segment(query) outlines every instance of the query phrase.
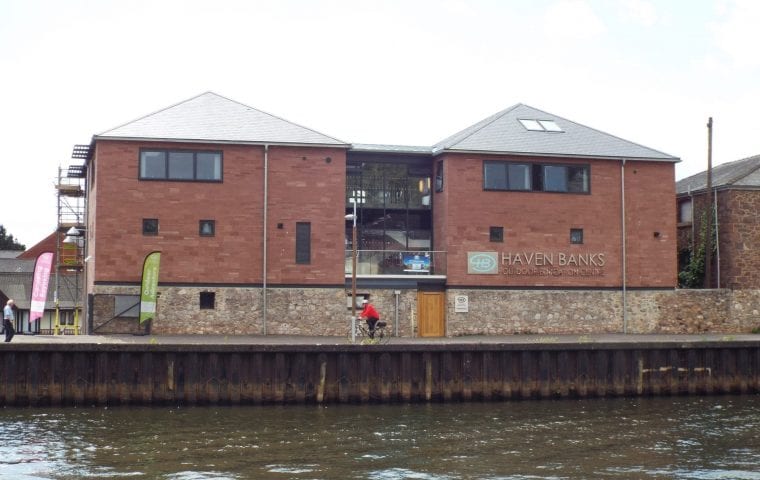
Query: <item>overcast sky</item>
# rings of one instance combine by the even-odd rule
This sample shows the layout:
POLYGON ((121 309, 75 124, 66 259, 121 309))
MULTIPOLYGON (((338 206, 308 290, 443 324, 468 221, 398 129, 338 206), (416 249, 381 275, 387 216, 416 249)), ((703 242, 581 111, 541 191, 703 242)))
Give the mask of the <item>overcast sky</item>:
POLYGON ((82 163, 70 159, 73 145, 90 142, 91 136, 209 90, 348 142, 429 145, 515 103, 523 103, 683 159, 676 167, 677 180, 707 168, 707 119, 714 117, 713 162, 718 164, 760 154, 760 123, 754 116, 760 105, 760 42, 756 34, 760 19, 760 1, 539 0, 335 1, 172 0, 168 1, 0 0, 0 130, 3 140, 0 224, 29 248, 54 231, 57 222, 55 184, 59 166, 82 163))

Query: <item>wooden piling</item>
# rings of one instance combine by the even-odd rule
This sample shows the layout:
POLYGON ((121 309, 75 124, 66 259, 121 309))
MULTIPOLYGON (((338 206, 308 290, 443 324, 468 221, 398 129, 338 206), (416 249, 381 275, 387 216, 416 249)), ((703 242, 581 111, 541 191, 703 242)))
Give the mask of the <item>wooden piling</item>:
POLYGON ((177 405, 235 405, 489 401, 527 399, 654 395, 760 394, 760 342, 725 342, 662 343, 488 344, 308 345, 12 344, 0 351, 0 406, 177 405))

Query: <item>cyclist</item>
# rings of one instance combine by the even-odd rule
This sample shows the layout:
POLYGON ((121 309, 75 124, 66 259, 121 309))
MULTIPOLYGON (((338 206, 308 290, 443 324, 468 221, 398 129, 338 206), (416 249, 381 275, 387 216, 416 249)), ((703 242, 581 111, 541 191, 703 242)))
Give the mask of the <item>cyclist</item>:
POLYGON ((360 318, 365 319, 368 326, 369 332, 369 336, 372 340, 374 337, 376 323, 380 320, 380 316, 375 307, 371 304, 367 298, 362 299, 362 310, 359 316, 360 318))

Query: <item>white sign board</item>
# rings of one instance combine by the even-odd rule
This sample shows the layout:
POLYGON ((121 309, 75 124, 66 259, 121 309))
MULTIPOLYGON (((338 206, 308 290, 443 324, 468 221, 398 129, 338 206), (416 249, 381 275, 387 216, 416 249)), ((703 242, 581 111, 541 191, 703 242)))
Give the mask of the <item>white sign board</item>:
POLYGON ((455 312, 460 313, 465 313, 469 311, 469 301, 467 295, 455 295, 455 312))

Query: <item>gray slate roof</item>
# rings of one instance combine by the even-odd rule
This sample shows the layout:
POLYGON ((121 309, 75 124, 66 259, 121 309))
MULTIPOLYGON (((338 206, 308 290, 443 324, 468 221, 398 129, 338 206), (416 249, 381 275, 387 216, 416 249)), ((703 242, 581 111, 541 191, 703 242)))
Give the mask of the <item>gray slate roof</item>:
MULTIPOLYGON (((729 187, 752 188, 760 188, 760 155, 754 156, 731 162, 723 163, 712 168, 712 184, 713 188, 725 188, 729 187)), ((704 171, 678 181, 676 184, 676 194, 696 193, 707 189, 707 171, 704 171)))
MULTIPOLYGON (((31 297, 35 260, 0 259, 0 290, 6 297, 14 299, 17 307, 23 310, 27 310, 31 307, 30 303, 31 297)), ((58 275, 59 307, 66 309, 73 308, 77 293, 77 289, 82 289, 84 279, 80 276, 78 283, 74 275, 58 275)), ((54 297, 55 291, 55 273, 51 272, 48 288, 48 293, 45 309, 55 309, 54 297)), ((81 305, 81 300, 77 303, 81 305)))
POLYGON ((441 141, 433 147, 434 154, 446 151, 455 152, 459 151, 493 153, 508 153, 526 155, 571 156, 602 158, 623 158, 633 160, 648 160, 678 162, 679 158, 620 138, 523 104, 517 104, 477 123, 441 141), (521 119, 544 120, 553 120, 564 132, 529 131, 518 121, 521 119))
POLYGON ((348 147, 347 143, 342 141, 226 98, 212 92, 207 92, 190 99, 104 132, 95 136, 95 139, 125 139, 172 140, 271 144, 312 145, 348 147))

